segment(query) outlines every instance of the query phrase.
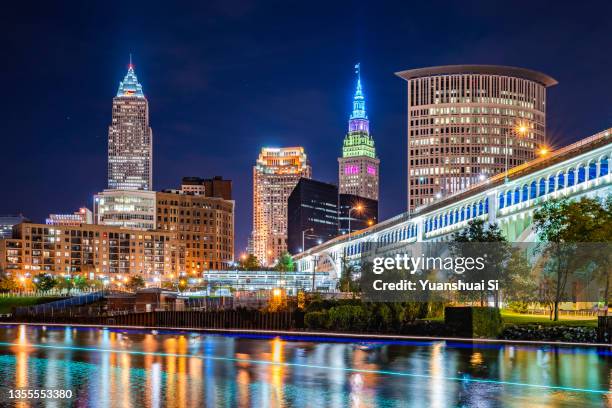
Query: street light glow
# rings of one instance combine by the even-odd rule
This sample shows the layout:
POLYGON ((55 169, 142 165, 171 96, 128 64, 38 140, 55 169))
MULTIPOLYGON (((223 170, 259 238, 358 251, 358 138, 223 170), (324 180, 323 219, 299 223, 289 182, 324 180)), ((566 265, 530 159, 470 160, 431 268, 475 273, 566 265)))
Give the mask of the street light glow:
POLYGON ((524 124, 519 124, 516 128, 517 133, 521 134, 521 135, 525 134, 528 130, 528 127, 524 124))

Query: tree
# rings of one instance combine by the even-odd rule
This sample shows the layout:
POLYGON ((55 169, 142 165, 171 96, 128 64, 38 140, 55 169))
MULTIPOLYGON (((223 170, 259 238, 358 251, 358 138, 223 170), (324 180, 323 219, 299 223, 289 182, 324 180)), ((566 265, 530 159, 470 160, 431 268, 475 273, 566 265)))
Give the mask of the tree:
POLYGON ((55 279, 50 275, 41 273, 41 274, 37 275, 35 279, 34 280, 34 285, 38 291, 46 292, 50 290, 54 287, 55 287, 57 283, 55 279))
POLYGON ((170 290, 174 290, 175 286, 175 284, 171 281, 163 281, 161 284, 161 288, 170 290))
POLYGON ((56 287, 61 290, 65 290, 69 295, 70 291, 74 288, 74 282, 69 276, 64 278, 62 277, 57 277, 56 280, 56 287))
POLYGON ((534 226, 539 238, 542 242, 540 249, 542 253, 550 255, 553 260, 554 265, 547 261, 548 268, 544 270, 545 276, 543 278, 548 285, 554 285, 552 298, 553 308, 553 320, 558 321, 559 312, 559 307, 570 273, 567 263, 562 260, 563 257, 562 246, 557 244, 563 243, 563 234, 568 222, 567 216, 569 201, 565 198, 547 201, 538 209, 534 213, 534 226), (546 273, 552 276, 547 278, 546 273))
POLYGON ((144 278, 140 275, 135 275, 131 276, 126 284, 126 286, 129 290, 133 291, 137 291, 137 290, 145 287, 145 282, 144 278))
POLYGON ((12 277, 7 275, 2 275, 0 278, 0 292, 4 293, 8 292, 15 291, 18 287, 16 280, 12 277))
POLYGON ((85 277, 78 275, 80 276, 75 276, 73 279, 73 287, 81 291, 87 288, 90 284, 90 283, 85 277))
POLYGON ((343 256, 341 260, 341 267, 342 269, 340 278, 338 281, 338 289, 342 292, 351 292, 354 298, 356 293, 360 292, 360 288, 359 279, 356 278, 357 272, 355 266, 349 261, 347 256, 343 256))
POLYGON ((503 295, 506 302, 512 302, 516 304, 520 304, 526 308, 529 303, 537 302, 538 284, 532 275, 532 268, 528 258, 526 252, 520 248, 511 248, 511 255, 506 267, 503 276, 503 282, 501 285, 504 291, 503 295))
POLYGON ((251 254, 248 254, 245 259, 240 261, 239 268, 240 270, 249 271, 259 270, 261 269, 261 265, 259 261, 255 255, 251 254))
POLYGON ((286 252, 282 254, 274 268, 276 271, 287 272, 295 271, 296 267, 292 256, 287 252, 286 252))
POLYGON ((104 284, 102 280, 98 279, 93 279, 95 280, 88 281, 90 287, 91 287, 97 290, 101 290, 104 289, 104 284))
MULTIPOLYGON (((511 248, 499 227, 497 224, 490 224, 481 219, 474 219, 468 223, 466 228, 453 235, 453 239, 450 245, 451 252, 455 258, 476 258, 485 256, 484 263, 485 267, 481 270, 473 269, 460 278, 467 282, 473 282, 477 283, 483 280, 496 277, 500 283, 508 283, 507 274, 503 273, 511 256, 511 248), (474 245, 474 243, 488 243, 488 245, 474 245)), ((483 306, 489 290, 483 288, 479 293, 479 297, 480 305, 483 306)), ((493 293, 494 295, 495 307, 499 308, 499 289, 493 293)))
POLYGON ((612 242, 612 194, 602 201, 595 198, 583 198, 578 201, 571 201, 565 198, 547 201, 543 206, 534 213, 534 222, 536 231, 542 243, 541 251, 552 259, 547 264, 545 271, 551 274, 553 278, 547 281, 553 285, 554 293, 554 304, 553 319, 558 321, 558 313, 559 303, 566 297, 565 290, 568 282, 573 275, 582 270, 591 268, 595 270, 597 277, 603 285, 603 292, 604 304, 608 306, 610 294, 612 255, 607 245, 603 244, 612 242), (595 247, 590 243, 598 243, 595 247))
POLYGON ((178 290, 182 292, 186 290, 188 286, 187 280, 184 278, 180 278, 178 282, 178 290))
POLYGON ((608 311, 607 307, 610 301, 610 287, 612 283, 612 252, 609 244, 612 240, 612 194, 607 196, 605 200, 599 200, 595 198, 583 198, 578 201, 569 202, 567 209, 567 225, 564 232, 564 240, 588 243, 583 245, 583 260, 594 268, 598 280, 603 288, 603 302, 605 306, 606 316, 608 311))

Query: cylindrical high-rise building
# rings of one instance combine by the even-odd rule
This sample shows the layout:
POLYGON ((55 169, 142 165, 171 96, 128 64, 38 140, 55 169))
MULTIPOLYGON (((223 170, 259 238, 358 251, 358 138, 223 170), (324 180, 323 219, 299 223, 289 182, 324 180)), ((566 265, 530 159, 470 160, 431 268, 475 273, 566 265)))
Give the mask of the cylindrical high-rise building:
POLYGON ((487 65, 453 65, 407 70, 395 74, 407 81, 408 97, 408 208, 412 209, 432 202, 439 198, 462 190, 474 183, 535 158, 538 149, 545 145, 546 113, 546 88, 557 84, 556 80, 542 73, 522 68, 487 65))

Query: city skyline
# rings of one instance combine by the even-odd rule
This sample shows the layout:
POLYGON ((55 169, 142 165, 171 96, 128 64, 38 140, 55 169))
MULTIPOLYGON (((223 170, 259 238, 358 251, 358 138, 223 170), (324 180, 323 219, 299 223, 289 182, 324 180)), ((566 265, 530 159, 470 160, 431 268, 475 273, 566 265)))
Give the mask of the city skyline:
MULTIPOLYGON (((415 52, 397 53, 398 38, 426 28, 415 16, 407 21, 389 15, 365 29, 328 28, 329 45, 320 48, 297 32, 306 19, 289 18, 285 24, 297 25, 288 35, 304 45, 284 59, 282 45, 268 37, 274 30, 261 32, 260 46, 243 62, 220 51, 208 43, 199 48, 194 41, 175 49, 184 37, 176 32, 159 33, 146 45, 151 28, 143 22, 103 39, 118 23, 111 23, 111 13, 99 17, 109 25, 96 33, 86 29, 81 35, 99 45, 82 49, 72 33, 78 28, 70 24, 35 45, 32 40, 37 30, 46 30, 44 25, 34 29, 34 34, 13 35, 10 46, 14 56, 8 63, 8 73, 13 79, 6 90, 13 96, 2 103, 7 117, 5 134, 17 136, 5 138, 2 159, 6 170, 21 176, 3 183, 7 199, 0 204, 0 213, 22 213, 34 221, 42 222, 48 213, 66 213, 84 205, 90 207, 93 194, 105 188, 105 155, 106 131, 110 117, 109 101, 125 71, 126 56, 133 51, 140 79, 151 101, 151 125, 155 130, 155 184, 157 191, 178 184, 182 176, 193 174, 208 177, 217 174, 236 181, 237 252, 244 250, 250 229, 250 169, 254 155, 263 145, 303 145, 311 158, 316 179, 333 183, 352 90, 351 66, 360 60, 368 74, 368 97, 376 103, 369 108, 376 119, 377 150, 381 161, 381 220, 405 210, 406 180, 399 176, 405 168, 405 84, 392 73, 405 69, 459 63, 512 65, 539 70, 557 78, 560 84, 549 92, 547 122, 551 141, 555 148, 607 127, 609 119, 609 79, 601 69, 610 57, 601 53, 605 31, 595 15, 588 27, 581 23, 583 10, 576 10, 563 18, 563 4, 543 24, 535 17, 521 15, 521 31, 512 32, 519 10, 500 17, 486 7, 466 19, 496 17, 499 28, 491 27, 487 41, 472 43, 479 30, 469 28, 451 40, 445 37, 453 28, 436 33, 415 52), (319 59, 332 59, 322 75, 312 75, 319 59), (248 77, 237 79, 236 73, 253 64, 260 66, 248 77), (64 41, 65 51, 43 52, 53 41, 64 41), (568 59, 599 62, 592 66, 563 63, 568 59), (33 58, 49 66, 43 74, 33 58), (534 45, 524 46, 525 38, 537 38, 534 45), (571 40, 581 30, 580 45, 571 40), (33 105, 27 104, 35 93, 38 97, 33 105), (336 45, 352 44, 337 52, 336 45), (377 32, 382 42, 368 32, 377 32), (60 185, 62 194, 52 194, 60 185), (537 44, 555 44, 543 48, 537 44), (87 93, 80 90, 87 83, 87 93), (387 25, 389 30, 376 30, 387 25), (22 187, 27 179, 29 188, 22 187)), ((249 26, 227 40, 232 44, 241 44, 262 9, 254 6, 233 12, 214 10, 220 19, 249 26)), ((334 19, 347 9, 335 4, 321 22, 334 19)), ((353 20, 366 19, 366 7, 351 9, 353 20)), ((205 29, 219 34, 219 28, 208 22, 205 29)), ((420 5, 420 14, 429 12, 429 7, 420 5)), ((450 17, 440 16, 441 23, 450 17)))

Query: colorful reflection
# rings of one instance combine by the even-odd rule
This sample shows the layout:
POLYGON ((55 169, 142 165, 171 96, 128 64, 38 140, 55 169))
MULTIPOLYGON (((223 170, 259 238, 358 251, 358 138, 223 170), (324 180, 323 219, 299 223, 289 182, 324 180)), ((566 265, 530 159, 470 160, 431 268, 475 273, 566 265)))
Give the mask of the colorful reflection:
MULTIPOLYGON (((272 407, 286 406, 309 407, 429 406, 434 407, 465 406, 609 406, 612 402, 612 350, 608 348, 576 347, 554 347, 436 342, 345 343, 329 339, 294 338, 210 335, 182 332, 165 332, 64 327, 16 326, 0 327, 0 391, 4 397, 14 389, 64 389, 73 391, 73 397, 64 404, 56 400, 52 406, 125 407, 182 407, 205 406, 272 407)), ((39 401, 20 400, 11 405, 20 407, 41 406, 39 401)))

